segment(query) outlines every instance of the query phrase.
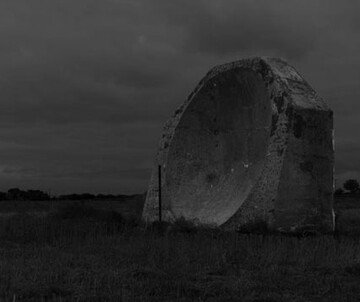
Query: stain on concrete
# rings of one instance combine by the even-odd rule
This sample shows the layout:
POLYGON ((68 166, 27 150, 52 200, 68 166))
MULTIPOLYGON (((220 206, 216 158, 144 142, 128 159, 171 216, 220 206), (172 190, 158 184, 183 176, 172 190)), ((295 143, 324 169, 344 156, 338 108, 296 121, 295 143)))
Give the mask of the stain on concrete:
POLYGON ((277 125, 277 121, 278 123, 279 118, 278 114, 274 113, 272 116, 271 130, 270 135, 271 136, 273 136, 275 132, 277 125))
POLYGON ((206 175, 206 182, 212 185, 216 185, 217 184, 219 180, 219 176, 217 174, 213 173, 210 173, 206 175))
POLYGON ((292 122, 293 120, 293 116, 294 110, 291 104, 292 103, 288 104, 286 110, 285 109, 286 121, 286 131, 289 132, 291 131, 292 122))
POLYGON ((279 146, 277 150, 277 152, 278 156, 282 156, 282 155, 284 151, 284 147, 279 146))
POLYGON ((300 167, 302 171, 307 172, 312 172, 314 167, 313 163, 310 161, 305 161, 307 162, 300 163, 300 167))
POLYGON ((277 110, 279 114, 283 112, 284 108, 284 96, 282 95, 277 97, 276 97, 273 99, 275 104, 277 108, 277 110))
POLYGON ((305 126, 306 128, 306 123, 304 119, 301 115, 295 115, 294 118, 293 132, 295 137, 298 138, 300 138, 303 133, 305 126))

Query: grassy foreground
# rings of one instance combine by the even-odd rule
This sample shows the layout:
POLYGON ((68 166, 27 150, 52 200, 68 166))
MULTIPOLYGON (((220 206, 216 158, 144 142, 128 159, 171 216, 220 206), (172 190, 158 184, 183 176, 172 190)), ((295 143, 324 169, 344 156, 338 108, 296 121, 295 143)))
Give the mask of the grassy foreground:
POLYGON ((127 222, 116 212, 94 210, 83 206, 70 206, 55 214, 44 217, 37 217, 21 214, 0 220, 0 301, 258 301, 360 301, 360 239, 356 236, 324 236, 299 238, 276 235, 249 235, 202 229, 195 230, 185 223, 180 223, 171 230, 163 232, 156 229, 147 229, 132 222, 127 222))

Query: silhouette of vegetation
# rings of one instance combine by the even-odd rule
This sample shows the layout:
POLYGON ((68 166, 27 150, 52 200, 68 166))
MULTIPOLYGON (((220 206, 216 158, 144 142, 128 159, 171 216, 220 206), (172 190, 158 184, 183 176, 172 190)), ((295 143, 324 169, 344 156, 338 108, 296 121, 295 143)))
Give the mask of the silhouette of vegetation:
POLYGON ((29 200, 33 201, 38 200, 38 201, 49 200, 51 199, 50 195, 40 190, 29 190, 25 191, 18 188, 10 188, 6 193, 4 192, 0 192, 0 200, 29 200))
POLYGON ((341 195, 345 193, 345 191, 341 188, 339 188, 335 190, 334 195, 341 195))
POLYGON ((118 195, 110 194, 96 194, 98 195, 88 193, 76 194, 68 194, 57 196, 49 196, 51 195, 40 190, 35 190, 31 189, 26 191, 18 188, 12 188, 5 192, 0 192, 0 201, 9 200, 19 201, 26 200, 34 201, 57 200, 68 200, 72 201, 93 200, 121 200, 127 198, 131 198, 137 196, 136 194, 132 195, 116 194, 118 195))
POLYGON ((357 180, 355 179, 350 179, 346 181, 345 181, 343 185, 344 189, 348 191, 350 191, 350 193, 355 193, 359 192, 359 188, 360 186, 357 180))
POLYGON ((65 200, 92 200, 96 198, 96 196, 92 194, 86 193, 82 193, 84 194, 75 194, 61 195, 56 199, 65 200))
POLYGON ((57 197, 55 197, 55 199, 60 200, 75 200, 73 201, 80 200, 114 200, 128 198, 136 195, 126 195, 120 194, 116 195, 110 194, 98 194, 96 195, 88 193, 83 193, 81 194, 73 194, 61 195, 57 197))
POLYGON ((250 234, 265 234, 269 232, 267 222, 262 219, 255 219, 254 221, 250 221, 247 223, 241 226, 238 231, 239 233, 250 234))

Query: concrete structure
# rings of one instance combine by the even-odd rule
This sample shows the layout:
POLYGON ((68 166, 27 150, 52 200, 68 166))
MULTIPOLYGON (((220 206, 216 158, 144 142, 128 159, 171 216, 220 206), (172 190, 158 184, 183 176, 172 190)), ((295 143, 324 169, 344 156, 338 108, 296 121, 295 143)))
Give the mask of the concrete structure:
POLYGON ((147 221, 158 220, 158 165, 162 166, 162 219, 169 221, 182 217, 206 224, 221 226, 226 229, 236 229, 245 224, 264 220, 270 228, 287 232, 293 232, 308 229, 323 232, 332 231, 334 227, 333 216, 333 170, 334 164, 333 113, 327 105, 298 73, 294 68, 281 59, 271 58, 250 58, 222 65, 211 69, 169 121, 165 125, 149 186, 142 217, 147 221))

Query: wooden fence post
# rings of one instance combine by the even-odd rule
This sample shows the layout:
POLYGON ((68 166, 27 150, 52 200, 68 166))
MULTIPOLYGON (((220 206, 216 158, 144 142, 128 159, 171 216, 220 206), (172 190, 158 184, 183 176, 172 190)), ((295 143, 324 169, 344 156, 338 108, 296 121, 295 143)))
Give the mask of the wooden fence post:
POLYGON ((159 222, 162 222, 162 203, 161 196, 162 198, 161 194, 162 196, 161 189, 161 165, 158 165, 158 187, 159 185, 158 194, 159 210, 159 222))

